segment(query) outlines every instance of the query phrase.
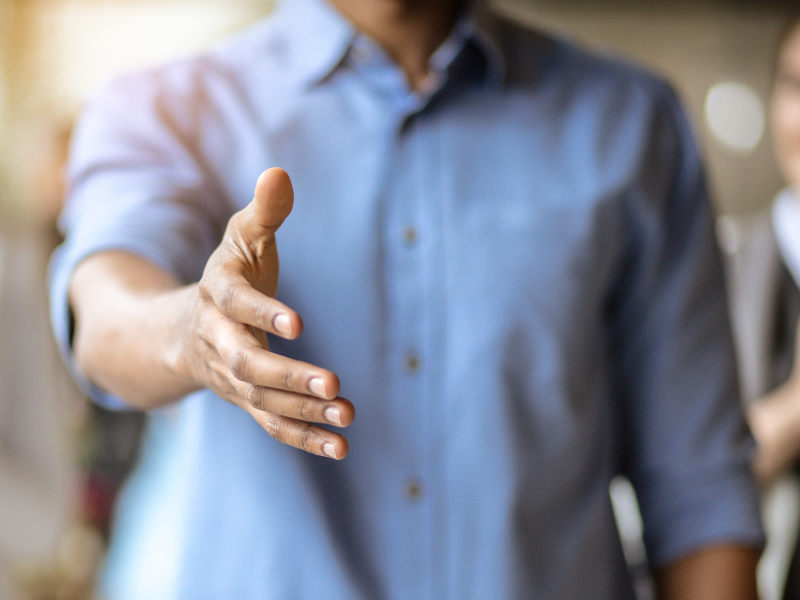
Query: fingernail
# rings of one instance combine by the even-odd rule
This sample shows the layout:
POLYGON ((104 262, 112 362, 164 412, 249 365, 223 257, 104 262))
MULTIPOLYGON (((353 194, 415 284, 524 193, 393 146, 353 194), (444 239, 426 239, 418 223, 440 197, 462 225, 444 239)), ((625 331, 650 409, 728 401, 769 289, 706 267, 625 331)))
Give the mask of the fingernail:
POLYGON ((315 395, 321 397, 326 397, 326 392, 323 380, 320 378, 312 378, 309 382, 308 386, 311 392, 315 395))
POLYGON ((323 415, 326 420, 331 423, 335 425, 342 426, 341 418, 339 409, 331 406, 327 408, 323 411, 323 415))
POLYGON ((291 335, 291 322, 289 318, 286 314, 281 313, 277 315, 273 318, 273 326, 275 330, 279 333, 283 335, 291 335))
POLYGON ((325 455, 331 458, 337 458, 334 446, 332 443, 328 442, 324 443, 322 448, 325 455))

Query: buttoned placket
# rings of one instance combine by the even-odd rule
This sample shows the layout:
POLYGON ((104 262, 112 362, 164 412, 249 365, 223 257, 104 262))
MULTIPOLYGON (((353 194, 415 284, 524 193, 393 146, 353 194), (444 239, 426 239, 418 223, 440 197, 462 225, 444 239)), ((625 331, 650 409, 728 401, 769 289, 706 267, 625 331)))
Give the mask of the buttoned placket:
POLYGON ((438 455, 442 449, 445 411, 440 394, 443 384, 437 381, 433 370, 434 356, 441 353, 442 340, 436 339, 434 323, 443 321, 443 305, 440 226, 441 199, 441 175, 435 168, 439 162, 435 111, 425 111, 429 100, 448 82, 442 56, 424 85, 416 92, 410 90, 402 73, 370 39, 356 35, 346 60, 396 115, 397 148, 384 195, 384 257, 386 267, 389 394, 387 401, 391 417, 392 441, 399 444, 396 450, 397 467, 394 484, 397 509, 403 517, 394 542, 401 564, 397 571, 406 573, 404 586, 414 598, 438 598, 446 588, 445 539, 441 512, 445 490, 437 488, 445 479, 441 474, 444 458, 438 455))

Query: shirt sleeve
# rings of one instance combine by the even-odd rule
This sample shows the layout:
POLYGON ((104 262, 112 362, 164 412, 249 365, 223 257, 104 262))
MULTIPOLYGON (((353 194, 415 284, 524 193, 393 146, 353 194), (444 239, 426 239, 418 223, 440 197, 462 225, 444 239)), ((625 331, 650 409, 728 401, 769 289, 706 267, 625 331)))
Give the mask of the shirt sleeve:
POLYGON ((613 321, 612 352, 615 361, 616 383, 625 433, 624 470, 636 489, 643 518, 645 542, 651 564, 661 565, 697 549, 720 543, 763 544, 758 511, 758 494, 749 464, 755 445, 745 423, 738 393, 735 360, 720 257, 713 230, 713 219, 700 159, 686 117, 673 93, 664 86, 650 125, 650 147, 642 163, 640 180, 628 191, 625 219, 629 243, 612 306, 613 321))
POLYGON ((66 240, 54 253, 50 266, 51 319, 60 351, 79 386, 95 401, 109 408, 125 408, 124 401, 107 394, 89 382, 77 367, 71 348, 73 323, 66 295, 73 268, 89 255, 103 250, 121 250, 134 253, 150 261, 185 283, 199 280, 206 260, 219 242, 232 206, 217 189, 209 169, 204 168, 197 142, 192 136, 198 120, 203 118, 202 99, 186 84, 170 81, 168 72, 152 72, 129 76, 110 85, 93 98, 77 124, 72 143, 67 175, 68 181, 67 203, 59 224, 66 240))

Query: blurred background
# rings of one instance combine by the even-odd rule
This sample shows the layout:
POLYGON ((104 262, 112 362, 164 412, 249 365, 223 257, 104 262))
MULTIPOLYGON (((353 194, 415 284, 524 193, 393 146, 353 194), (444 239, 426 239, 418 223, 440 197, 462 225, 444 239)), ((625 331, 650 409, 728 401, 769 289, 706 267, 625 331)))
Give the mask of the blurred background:
MULTIPOLYGON (((0 0, 0 600, 86 599, 94 597, 93 582, 106 545, 114 497, 137 456, 137 442, 144 421, 140 415, 114 415, 88 405, 66 377, 50 338, 44 283, 47 259, 58 240, 55 224, 62 197, 61 173, 72 123, 86 97, 103 81, 122 71, 192 53, 270 13, 272 0, 0 0)), ((589 46, 643 63, 671 80, 690 109, 707 162, 715 206, 720 215, 750 213, 768 204, 782 184, 772 156, 766 120, 775 41, 787 11, 798 0, 604 0, 494 0, 493 9, 522 22, 554 30, 589 46)), ((636 537, 636 522, 622 524, 623 533, 636 537)), ((765 598, 773 593, 766 583, 765 598)))

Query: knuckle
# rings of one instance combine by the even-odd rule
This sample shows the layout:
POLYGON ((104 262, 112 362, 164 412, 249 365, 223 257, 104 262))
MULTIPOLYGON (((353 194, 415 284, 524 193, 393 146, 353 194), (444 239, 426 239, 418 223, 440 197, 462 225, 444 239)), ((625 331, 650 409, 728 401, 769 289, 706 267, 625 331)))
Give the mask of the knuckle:
POLYGON ((198 338, 204 342, 207 347, 211 347, 214 346, 215 332, 217 331, 215 322, 211 315, 207 312, 203 312, 198 317, 196 321, 195 328, 198 338))
POLYGON ((215 337, 212 332, 212 330, 206 323, 201 323, 197 330, 198 339, 202 341, 204 347, 207 351, 212 350, 215 346, 215 337))
POLYGON ((299 414, 300 418, 304 421, 314 421, 316 416, 315 405, 314 401, 308 400, 301 400, 299 407, 299 414))
POLYGON ((274 416, 270 416, 264 420, 263 427, 272 438, 278 441, 283 441, 283 427, 281 426, 281 422, 278 418, 274 416))
POLYGON ((227 285, 220 288, 217 293, 216 302, 219 309, 223 314, 229 314, 235 305, 238 296, 236 287, 227 285))
POLYGON ((298 436, 299 447, 308 452, 313 452, 312 448, 315 437, 311 432, 310 427, 304 427, 301 431, 298 436))
POLYGON ((204 274, 198 283, 198 294, 201 299, 206 299, 210 297, 210 288, 208 284, 207 276, 204 274))
POLYGON ((249 385, 245 391, 244 396, 245 399, 249 405, 258 410, 265 410, 265 400, 263 392, 263 389, 253 385, 249 385))
POLYGON ((209 299, 213 297, 214 290, 214 286, 212 282, 212 278, 206 273, 204 273, 198 283, 198 291, 200 298, 205 300, 209 299))
POLYGON ((298 379, 296 372, 293 369, 289 368, 284 372, 284 383, 285 389, 293 391, 297 391, 298 379))
POLYGON ((250 357, 248 352, 243 350, 233 351, 228 360, 228 365, 231 372, 235 378, 243 381, 247 379, 250 368, 250 357))

